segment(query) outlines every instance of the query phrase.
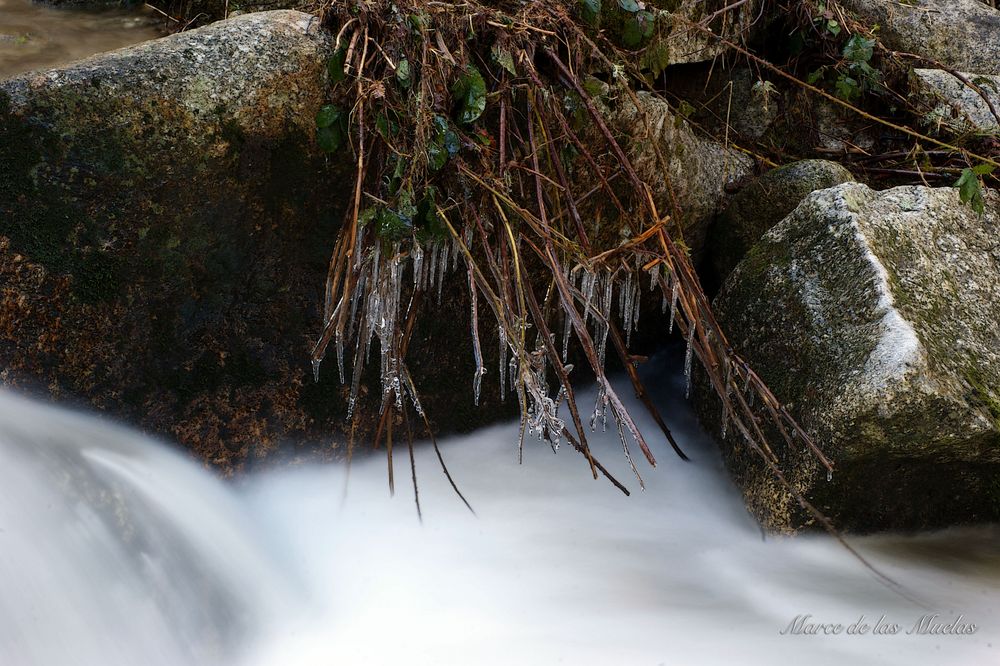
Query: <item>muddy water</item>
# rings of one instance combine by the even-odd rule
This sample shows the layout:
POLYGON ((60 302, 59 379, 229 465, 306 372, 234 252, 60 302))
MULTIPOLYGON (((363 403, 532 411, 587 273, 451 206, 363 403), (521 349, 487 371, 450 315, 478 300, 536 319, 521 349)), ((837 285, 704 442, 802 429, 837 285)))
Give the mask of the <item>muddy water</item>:
POLYGON ((89 56, 160 36, 153 11, 149 9, 90 11, 75 9, 60 9, 33 3, 29 0, 0 0, 0 79, 31 70, 53 67, 89 56))

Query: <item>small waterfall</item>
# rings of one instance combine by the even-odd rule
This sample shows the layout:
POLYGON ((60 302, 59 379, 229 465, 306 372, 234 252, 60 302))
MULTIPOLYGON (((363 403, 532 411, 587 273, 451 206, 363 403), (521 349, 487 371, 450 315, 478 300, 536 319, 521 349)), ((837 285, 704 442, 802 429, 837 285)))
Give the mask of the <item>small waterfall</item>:
POLYGON ((0 393, 0 646, 0 665, 214 665, 234 663, 262 629, 291 603, 286 584, 249 533, 247 517, 229 490, 196 465, 136 434, 102 422, 0 393))
MULTIPOLYGON (((602 463, 634 492, 627 498, 605 481, 593 481, 585 458, 564 447, 557 454, 540 442, 525 447, 523 465, 517 463, 518 424, 499 425, 441 443, 450 471, 477 512, 473 516, 454 495, 431 449, 418 447, 416 462, 424 520, 419 523, 409 490, 398 481, 395 498, 388 494, 384 458, 355 459, 353 467, 308 465, 256 475, 237 486, 224 483, 162 446, 105 422, 0 394, 0 663, 4 666, 311 666, 391 664, 447 665, 656 664, 768 666, 785 661, 820 666, 995 664, 1000 642, 1000 532, 997 528, 959 529, 914 536, 885 535, 850 540, 873 565, 899 583, 918 604, 883 585, 834 540, 822 534, 764 539, 728 480, 713 444, 703 438, 684 400, 685 377, 656 357, 646 365, 651 388, 693 463, 682 463, 660 442, 660 466, 645 473, 646 491, 638 491, 613 432, 595 434, 589 444, 602 463), (958 619, 977 627, 968 635, 907 634, 922 617, 936 613, 940 624, 958 619), (843 624, 841 635, 781 634, 806 614, 805 622, 843 624), (896 634, 845 634, 861 617, 868 626, 900 625, 896 634)), ((399 456, 397 478, 408 477, 408 457, 399 456)), ((594 390, 581 392, 580 400, 594 400, 594 390)))

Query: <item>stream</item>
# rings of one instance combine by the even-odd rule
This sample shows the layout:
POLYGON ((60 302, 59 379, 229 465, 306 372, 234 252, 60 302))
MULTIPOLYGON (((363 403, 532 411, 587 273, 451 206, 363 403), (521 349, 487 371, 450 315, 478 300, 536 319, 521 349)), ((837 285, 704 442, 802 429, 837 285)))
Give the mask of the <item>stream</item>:
POLYGON ((108 51, 161 36, 154 24, 152 11, 147 9, 126 10, 112 9, 97 11, 58 8, 25 0, 0 0, 0 78, 5 78, 22 72, 56 66, 101 52, 108 51))
MULTIPOLYGON (((676 357, 656 356, 643 368, 651 389, 692 462, 684 463, 657 439, 658 468, 642 467, 644 492, 629 471, 615 433, 596 433, 590 443, 600 460, 633 492, 628 498, 603 479, 592 480, 585 459, 573 450, 526 441, 523 464, 518 464, 517 423, 506 423, 441 442, 444 459, 475 515, 454 495, 431 446, 418 446, 415 460, 423 520, 417 518, 406 450, 396 450, 394 497, 388 489, 384 456, 358 456, 351 466, 302 463, 257 473, 236 483, 224 482, 181 453, 104 418, 0 394, 0 664, 15 666, 314 666, 333 664, 486 665, 490 664, 771 665, 787 660, 817 666, 984 664, 1000 662, 1000 527, 963 528, 932 533, 851 538, 850 543, 898 588, 884 583, 828 534, 773 539, 761 533, 725 474, 718 451, 699 429, 686 402, 676 357)), ((46 67, 157 36, 145 12, 58 10, 21 0, 0 0, 0 76, 46 67)), ((630 405, 644 433, 657 432, 636 401, 630 405)), ((579 404, 593 403, 593 392, 580 391, 579 404)))
POLYGON ((477 514, 470 513, 452 491, 430 446, 418 446, 416 464, 423 521, 417 519, 406 451, 396 451, 396 496, 388 492, 384 456, 357 457, 352 466, 302 464, 253 475, 237 484, 226 484, 165 446, 101 419, 0 394, 0 663, 34 666, 164 664, 261 666, 339 664, 772 664, 794 658, 810 664, 995 664, 1000 643, 1000 530, 986 526, 907 536, 853 538, 851 543, 901 590, 885 585, 828 535, 765 539, 728 481, 715 446, 702 435, 683 399, 684 380, 656 356, 645 368, 653 390, 693 463, 682 463, 661 444, 657 469, 643 468, 646 491, 639 491, 612 433, 596 434, 591 444, 602 462, 633 491, 631 498, 591 476, 584 458, 574 451, 526 441, 524 464, 517 465, 517 424, 499 425, 441 443, 445 462, 477 514), (807 633, 811 624, 842 625, 839 633, 807 633), (947 633, 919 632, 922 617, 927 628, 949 626, 947 633))

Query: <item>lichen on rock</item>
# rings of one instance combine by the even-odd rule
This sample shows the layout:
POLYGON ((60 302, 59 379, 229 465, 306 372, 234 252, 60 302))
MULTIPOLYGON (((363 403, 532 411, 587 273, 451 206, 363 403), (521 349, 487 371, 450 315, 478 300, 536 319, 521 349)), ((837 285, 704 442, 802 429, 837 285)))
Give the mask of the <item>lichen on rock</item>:
MULTIPOLYGON (((830 482, 809 454, 786 446, 777 451, 792 486, 844 529, 862 531, 923 528, 960 523, 996 520, 1000 511, 994 479, 1000 468, 1000 426, 996 408, 1000 387, 1000 332, 997 328, 1000 257, 998 196, 990 192, 986 216, 980 217, 959 202, 951 188, 899 187, 879 193, 854 182, 810 194, 788 217, 769 231, 730 275, 714 305, 734 347, 745 357, 837 466, 830 482)), ((727 436, 724 447, 727 462, 752 511, 769 529, 792 531, 812 522, 793 496, 731 435, 727 436)), ((718 431, 718 407, 702 388, 698 407, 706 424, 718 431)))

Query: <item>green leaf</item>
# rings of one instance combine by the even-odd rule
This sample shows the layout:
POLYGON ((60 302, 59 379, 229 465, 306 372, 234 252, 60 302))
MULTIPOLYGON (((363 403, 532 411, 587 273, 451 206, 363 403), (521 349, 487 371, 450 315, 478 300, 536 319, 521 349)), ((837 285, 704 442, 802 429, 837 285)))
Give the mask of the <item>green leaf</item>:
POLYGON ((427 186, 424 197, 417 206, 413 222, 417 238, 422 242, 445 239, 448 235, 448 229, 439 213, 436 200, 438 191, 434 186, 427 186))
POLYGON ((398 82, 403 89, 408 89, 411 84, 411 75, 410 64, 408 60, 404 58, 397 63, 396 70, 396 78, 398 82))
POLYGON ((324 105, 317 113, 315 119, 317 130, 317 143, 320 149, 327 153, 332 153, 339 149, 343 142, 347 131, 346 118, 341 109, 333 105, 324 105))
POLYGON ((469 65, 464 73, 453 85, 451 90, 453 97, 457 104, 457 121, 463 124, 468 124, 476 121, 484 112, 486 104, 486 86, 482 76, 474 65, 469 65))
POLYGON ((459 137, 449 125, 447 119, 441 116, 435 116, 433 121, 434 133, 431 140, 428 144, 427 151, 428 166, 431 171, 438 171, 444 166, 448 159, 458 153, 460 146, 459 137))
POLYGON ((847 102, 851 102, 860 96, 861 90, 860 86, 857 80, 849 76, 842 74, 838 78, 835 84, 836 95, 847 102))
POLYGON ((327 153, 332 153, 337 151, 343 142, 344 134, 342 124, 338 123, 330 126, 317 128, 317 143, 320 149, 327 153))
POLYGON ((837 21, 832 19, 828 20, 826 25, 827 29, 832 35, 837 36, 842 31, 841 27, 837 21))
POLYGON ((671 64, 671 51, 669 39, 663 39, 652 43, 644 50, 640 64, 643 69, 648 69, 656 77, 660 76, 665 69, 671 64))
POLYGON ((510 52, 495 45, 491 48, 491 53, 493 60, 514 77, 517 73, 513 59, 510 52))
POLYGON ((650 12, 644 11, 638 11, 624 19, 622 26, 622 44, 627 48, 634 49, 639 47, 651 38, 653 34, 655 26, 655 17, 650 12))
POLYGON ((595 27, 599 24, 602 5, 601 0, 578 0, 579 11, 582 20, 591 27, 595 27))
POLYGON ((343 48, 339 48, 328 61, 327 66, 330 82, 336 84, 343 80, 345 77, 344 67, 346 55, 346 50, 343 48))
POLYGON ((959 189, 960 202, 969 204, 974 211, 979 215, 983 215, 985 208, 985 201, 979 177, 976 172, 978 168, 991 165, 980 165, 974 168, 967 168, 963 169, 958 180, 952 185, 959 189))
POLYGON ((814 71, 809 73, 807 77, 807 83, 814 84, 819 81, 824 77, 827 67, 823 66, 818 69, 814 71))
POLYGON ((376 128, 380 135, 387 141, 388 141, 399 132, 399 125, 397 121, 385 113, 380 113, 376 115, 376 128))
POLYGON ((639 11, 639 6, 636 0, 618 0, 618 4, 621 9, 627 12, 631 13, 635 13, 639 11))
POLYGON ((317 113, 315 117, 315 121, 317 128, 326 128, 331 126, 335 123, 340 120, 341 114, 340 109, 333 105, 324 105, 317 113))
POLYGON ((875 43, 875 39, 868 39, 856 34, 849 39, 844 48, 843 53, 844 58, 850 63, 855 64, 866 63, 871 60, 875 43))
POLYGON ((983 163, 976 166, 971 169, 972 172, 977 175, 980 176, 991 174, 995 168, 992 164, 983 163))
POLYGON ((395 241, 403 240, 410 235, 411 227, 411 223, 396 212, 382 206, 375 215, 376 232, 379 237, 384 240, 395 241))

